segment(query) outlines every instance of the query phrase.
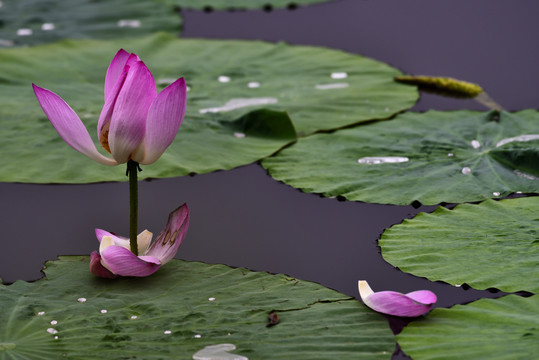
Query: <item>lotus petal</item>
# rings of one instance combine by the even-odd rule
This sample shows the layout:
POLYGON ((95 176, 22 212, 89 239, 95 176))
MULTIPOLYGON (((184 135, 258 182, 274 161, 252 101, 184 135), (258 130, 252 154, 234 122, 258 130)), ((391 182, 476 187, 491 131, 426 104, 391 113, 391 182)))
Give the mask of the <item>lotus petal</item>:
MULTIPOLYGON (((100 251, 101 259, 102 264, 113 273, 122 276, 146 277, 152 274, 160 268, 161 264, 157 258, 150 256, 136 256, 129 250, 121 246, 111 245, 100 251)), ((102 244, 107 237, 104 237, 101 242, 102 244)))
POLYGON ((108 96, 113 88, 114 88, 121 74, 124 70, 126 63, 130 56, 130 53, 121 48, 116 54, 109 66, 106 75, 104 89, 104 99, 106 104, 108 96))
POLYGON ((187 204, 184 204, 178 208, 171 213, 170 213, 167 224, 161 233, 159 234, 146 253, 146 255, 158 258, 162 265, 170 261, 175 256, 187 232, 189 224, 189 210, 187 204))
POLYGON ((98 152, 88 132, 78 116, 68 104, 60 97, 51 91, 37 86, 33 84, 34 92, 43 110, 50 121, 64 141, 75 150, 80 152, 92 159, 102 164, 111 166, 118 165, 118 162, 104 156, 98 152))
POLYGON ((104 267, 101 263, 101 257, 97 251, 95 251, 91 253, 90 260, 90 271, 96 276, 104 278, 116 278, 118 275, 113 274, 111 271, 104 267))
MULTIPOLYGON (((95 233, 98 240, 101 244, 103 237, 110 237, 112 241, 111 243, 107 243, 108 239, 105 239, 104 247, 114 244, 115 245, 123 247, 130 250, 130 241, 128 238, 116 235, 107 231, 100 229, 95 229, 95 233)), ((151 242, 153 235, 150 231, 144 229, 137 237, 137 245, 139 254, 144 254, 147 250, 151 242)))
POLYGON ((186 86, 184 78, 180 78, 170 85, 161 91, 153 101, 148 111, 144 140, 139 147, 133 156, 133 160, 145 165, 151 164, 158 159, 173 141, 179 129, 184 117, 186 109, 186 86))
POLYGON ((99 229, 96 228, 95 231, 96 236, 99 242, 101 242, 102 238, 105 236, 109 236, 111 237, 116 236, 116 235, 105 230, 99 229))
POLYGON ((398 292, 390 291, 373 292, 366 281, 359 281, 358 285, 361 298, 366 305, 375 311, 394 316, 409 317, 416 317, 424 314, 431 310, 437 299, 435 294, 427 290, 416 291, 408 294, 403 294, 398 292))
POLYGON ((103 148, 111 154, 108 137, 110 128, 110 124, 112 117, 117 98, 123 86, 128 73, 129 68, 127 65, 119 75, 119 76, 115 85, 109 92, 106 96, 105 103, 103 107, 98 121, 97 130, 98 138, 103 148))
POLYGON ((164 229, 149 247, 153 234, 146 229, 137 236, 138 251, 140 256, 133 254, 130 249, 130 240, 101 229, 95 229, 95 233, 97 238, 100 243, 99 252, 95 252, 91 254, 90 270, 97 276, 104 277, 114 277, 111 275, 144 277, 152 274, 159 269, 161 265, 171 260, 177 252, 187 232, 189 223, 189 210, 186 203, 179 207, 169 214, 168 222, 164 229))
POLYGON ((116 159, 118 163, 124 163, 129 160, 130 156, 141 143, 144 137, 148 110, 157 93, 155 82, 150 72, 146 66, 142 61, 137 61, 130 65, 128 60, 129 71, 123 85, 116 99, 110 122, 108 137, 108 142, 112 156, 116 159))
POLYGON ((420 291, 409 292, 411 293, 406 293, 405 295, 415 301, 423 304, 428 305, 436 303, 437 299, 436 295, 432 292, 427 290, 418 290, 420 291))

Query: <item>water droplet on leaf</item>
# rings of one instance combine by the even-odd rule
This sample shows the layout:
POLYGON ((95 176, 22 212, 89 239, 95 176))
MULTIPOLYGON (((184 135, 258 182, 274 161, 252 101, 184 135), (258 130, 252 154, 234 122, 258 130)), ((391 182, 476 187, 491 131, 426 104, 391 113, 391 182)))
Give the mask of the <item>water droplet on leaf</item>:
POLYGON ((515 175, 525 178, 529 180, 538 180, 539 178, 534 176, 534 175, 529 174, 515 169, 514 171, 513 171, 515 175))
POLYGON ((201 350, 195 353, 192 358, 195 360, 248 360, 248 358, 240 355, 228 353, 236 349, 236 346, 232 344, 219 344, 217 345, 210 345, 205 347, 201 350))
POLYGON ((401 163, 409 161, 409 158, 405 157, 364 157, 359 159, 358 158, 358 163, 361 164, 373 165, 377 164, 394 163, 401 163))
POLYGON ((210 108, 200 109, 199 113, 203 114, 207 113, 211 113, 226 112, 245 107, 270 104, 274 104, 279 101, 275 98, 267 97, 269 98, 244 98, 232 99, 226 102, 223 106, 210 108))
POLYGON ((42 30, 45 31, 50 31, 55 29, 55 25, 52 23, 43 23, 41 27, 42 30))
POLYGON ((19 36, 29 36, 33 34, 33 33, 32 29, 24 28, 20 28, 22 29, 18 29, 16 33, 19 36))
POLYGON ((349 87, 349 83, 333 83, 331 84, 319 84, 315 85, 315 89, 320 90, 342 89, 345 88, 349 87))
POLYGON ((496 145, 496 147, 499 147, 511 142, 525 142, 539 139, 539 135, 537 134, 531 134, 527 135, 522 135, 514 137, 502 139, 496 145))
POLYGON ((138 28, 142 25, 141 24, 140 20, 134 20, 122 19, 117 21, 117 26, 121 28, 124 27, 134 28, 138 28))
POLYGON ((331 74, 331 78, 334 79, 342 79, 347 78, 348 74, 345 72, 335 72, 331 74))

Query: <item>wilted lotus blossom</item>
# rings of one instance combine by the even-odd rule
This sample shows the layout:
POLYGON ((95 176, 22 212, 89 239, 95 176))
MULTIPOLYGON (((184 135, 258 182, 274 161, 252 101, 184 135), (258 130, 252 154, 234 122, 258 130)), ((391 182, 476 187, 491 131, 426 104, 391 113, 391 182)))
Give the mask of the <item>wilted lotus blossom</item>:
POLYGON ((138 235, 137 240, 139 257, 130 251, 130 240, 100 229, 96 229, 96 235, 100 243, 99 252, 95 251, 91 254, 90 265, 90 271, 97 276, 107 278, 114 278, 118 276, 127 276, 142 277, 151 275, 175 256, 187 232, 189 224, 189 210, 186 203, 172 212, 169 216, 167 224, 151 245, 152 233, 145 230, 138 235))
POLYGON ((360 280, 358 284, 359 291, 361 298, 365 305, 378 312, 390 315, 405 317, 416 317, 424 314, 431 310, 437 299, 436 295, 432 292, 427 290, 421 290, 412 292, 405 294, 392 291, 388 291, 374 292, 370 287, 366 281, 360 280))
POLYGON ((157 94, 156 84, 149 70, 136 54, 120 49, 110 64, 106 74, 104 90, 104 106, 98 121, 97 134, 102 147, 112 155, 113 159, 104 156, 98 152, 88 132, 78 116, 64 100, 49 90, 33 85, 34 92, 44 112, 65 142, 79 152, 104 165, 116 165, 132 161, 146 165, 155 162, 172 142, 183 120, 186 107, 186 86, 184 78, 180 78, 157 94))

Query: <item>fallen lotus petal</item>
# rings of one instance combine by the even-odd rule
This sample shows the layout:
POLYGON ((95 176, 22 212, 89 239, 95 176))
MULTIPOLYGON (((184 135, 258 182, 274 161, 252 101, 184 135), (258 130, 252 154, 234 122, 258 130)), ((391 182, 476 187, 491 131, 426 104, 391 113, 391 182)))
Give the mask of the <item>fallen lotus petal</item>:
POLYGON ((95 251, 91 253, 90 260, 90 271, 95 275, 99 277, 106 278, 115 278, 119 275, 117 275, 113 273, 102 265, 101 262, 101 257, 97 251, 95 251))
POLYGON ((189 210, 185 203, 169 215, 167 225, 152 243, 152 233, 146 230, 140 233, 137 238, 138 252, 142 255, 137 256, 130 251, 130 244, 128 239, 100 229, 96 229, 96 235, 100 244, 99 252, 95 251, 91 254, 90 265, 90 271, 98 277, 113 278, 120 276, 129 276, 142 277, 151 275, 175 256, 187 232, 189 224, 189 210))
POLYGON ((437 299, 436 295, 432 292, 427 290, 421 290, 412 292, 405 294, 392 291, 373 292, 366 280, 359 280, 358 285, 359 291, 361 298, 365 305, 378 312, 390 315, 405 317, 416 317, 424 314, 431 310, 437 299))
POLYGON ((104 149, 112 155, 113 160, 99 153, 88 132, 79 117, 62 98, 49 90, 33 85, 34 92, 43 110, 63 140, 74 149, 104 165, 118 165, 131 160, 146 165, 155 162, 172 142, 177 133, 185 115, 186 103, 186 86, 184 78, 178 79, 158 94, 154 79, 147 67, 136 54, 132 54, 120 49, 109 66, 105 81, 105 102, 99 119, 97 131, 100 143, 104 149))

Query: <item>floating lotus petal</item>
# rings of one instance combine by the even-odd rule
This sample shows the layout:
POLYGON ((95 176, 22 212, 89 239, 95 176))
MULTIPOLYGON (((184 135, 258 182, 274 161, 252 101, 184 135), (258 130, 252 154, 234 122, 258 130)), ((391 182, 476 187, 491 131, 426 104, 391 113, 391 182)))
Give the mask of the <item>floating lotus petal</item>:
POLYGON ((436 295, 432 292, 427 290, 420 290, 404 294, 392 291, 388 291, 374 292, 365 280, 360 280, 358 283, 359 292, 362 300, 368 307, 378 312, 390 315, 405 317, 416 317, 424 314, 431 310, 437 299, 436 295))

